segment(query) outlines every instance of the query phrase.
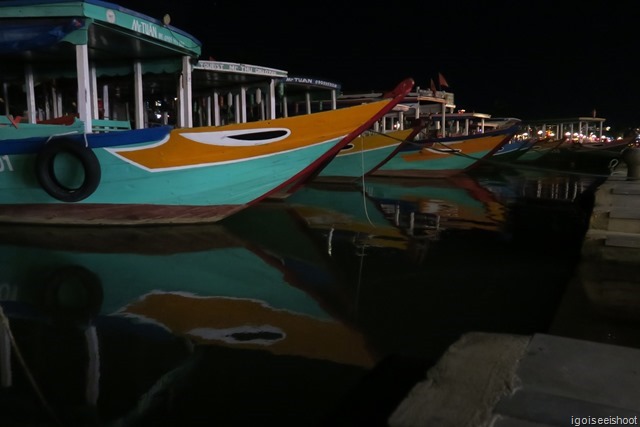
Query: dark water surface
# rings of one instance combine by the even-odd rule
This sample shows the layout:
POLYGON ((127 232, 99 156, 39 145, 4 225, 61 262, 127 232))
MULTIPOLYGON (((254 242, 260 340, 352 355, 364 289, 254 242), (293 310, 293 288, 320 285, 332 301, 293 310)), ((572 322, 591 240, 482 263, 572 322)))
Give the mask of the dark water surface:
MULTIPOLYGON (((470 330, 533 335, 557 327, 558 310, 577 265, 599 177, 487 169, 450 180, 416 180, 366 179, 363 187, 309 185, 285 201, 267 201, 213 226, 91 229, 5 226, 0 229, 0 303, 8 326, 0 336, 0 426, 43 425, 88 426, 381 425, 397 403, 452 342, 470 330)), ((597 339, 615 336, 615 326, 608 324, 597 339)))

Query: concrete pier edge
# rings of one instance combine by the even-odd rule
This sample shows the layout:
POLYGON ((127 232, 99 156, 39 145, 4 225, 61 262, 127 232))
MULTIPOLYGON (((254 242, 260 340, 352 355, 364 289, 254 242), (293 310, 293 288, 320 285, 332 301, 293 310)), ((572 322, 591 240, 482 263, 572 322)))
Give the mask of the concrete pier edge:
MULTIPOLYGON (((430 368, 388 418, 388 425, 392 427, 543 427, 579 425, 585 421, 602 425, 640 425, 640 348, 546 334, 527 336, 479 332, 471 332, 464 335, 445 352, 437 363, 430 368)), ((594 207, 581 252, 581 258, 574 279, 590 303, 602 312, 615 313, 618 318, 640 320, 640 277, 637 273, 640 260, 640 149, 636 148, 625 155, 625 162, 632 161, 630 165, 622 163, 596 191, 594 207)))

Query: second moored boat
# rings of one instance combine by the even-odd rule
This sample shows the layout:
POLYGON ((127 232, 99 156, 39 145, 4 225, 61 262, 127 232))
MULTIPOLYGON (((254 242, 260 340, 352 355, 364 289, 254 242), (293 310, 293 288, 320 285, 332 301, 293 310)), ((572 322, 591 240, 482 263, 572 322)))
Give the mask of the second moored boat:
POLYGON ((484 159, 488 158, 511 139, 517 132, 520 125, 516 123, 504 128, 476 134, 414 141, 400 145, 393 154, 370 174, 374 176, 410 177, 420 178, 425 177, 433 178, 451 176, 468 170, 476 166, 484 159))

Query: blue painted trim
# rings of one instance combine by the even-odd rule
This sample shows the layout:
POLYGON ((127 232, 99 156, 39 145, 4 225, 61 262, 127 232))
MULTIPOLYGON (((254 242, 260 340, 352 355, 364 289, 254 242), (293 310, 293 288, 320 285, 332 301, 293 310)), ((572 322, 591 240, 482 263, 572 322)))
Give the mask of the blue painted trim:
MULTIPOLYGON (((162 140, 166 137, 172 128, 171 126, 153 127, 152 128, 94 134, 86 134, 86 140, 91 148, 101 148, 119 146, 123 146, 162 140)), ((76 141, 80 144, 85 144, 85 134, 71 134, 48 137, 38 137, 19 139, 0 140, 0 155, 34 154, 40 151, 42 146, 50 139, 68 139, 76 141)))

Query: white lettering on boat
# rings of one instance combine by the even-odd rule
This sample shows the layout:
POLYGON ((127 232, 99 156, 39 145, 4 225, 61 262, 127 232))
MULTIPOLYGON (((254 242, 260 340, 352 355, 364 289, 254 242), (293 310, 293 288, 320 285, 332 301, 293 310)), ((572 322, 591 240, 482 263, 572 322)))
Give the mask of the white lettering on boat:
POLYGON ((139 21, 134 18, 132 25, 132 29, 137 32, 144 34, 151 37, 158 38, 158 34, 157 27, 154 25, 143 21, 139 21))
POLYGON ((5 172, 3 171, 8 170, 9 172, 13 172, 14 171, 13 166, 8 155, 5 155, 0 157, 0 172, 5 172))
POLYGON ((147 22, 133 19, 131 26, 132 30, 150 37, 169 43, 180 46, 185 45, 168 32, 154 24, 147 22))
POLYGON ((334 89, 338 89, 339 85, 336 83, 326 81, 317 79, 298 77, 287 77, 286 80, 287 83, 305 84, 322 87, 334 89))
POLYGON ((279 77, 286 77, 286 72, 281 70, 245 64, 234 63, 214 61, 199 61, 194 68, 203 70, 227 72, 241 73, 255 75, 259 75, 279 77))

